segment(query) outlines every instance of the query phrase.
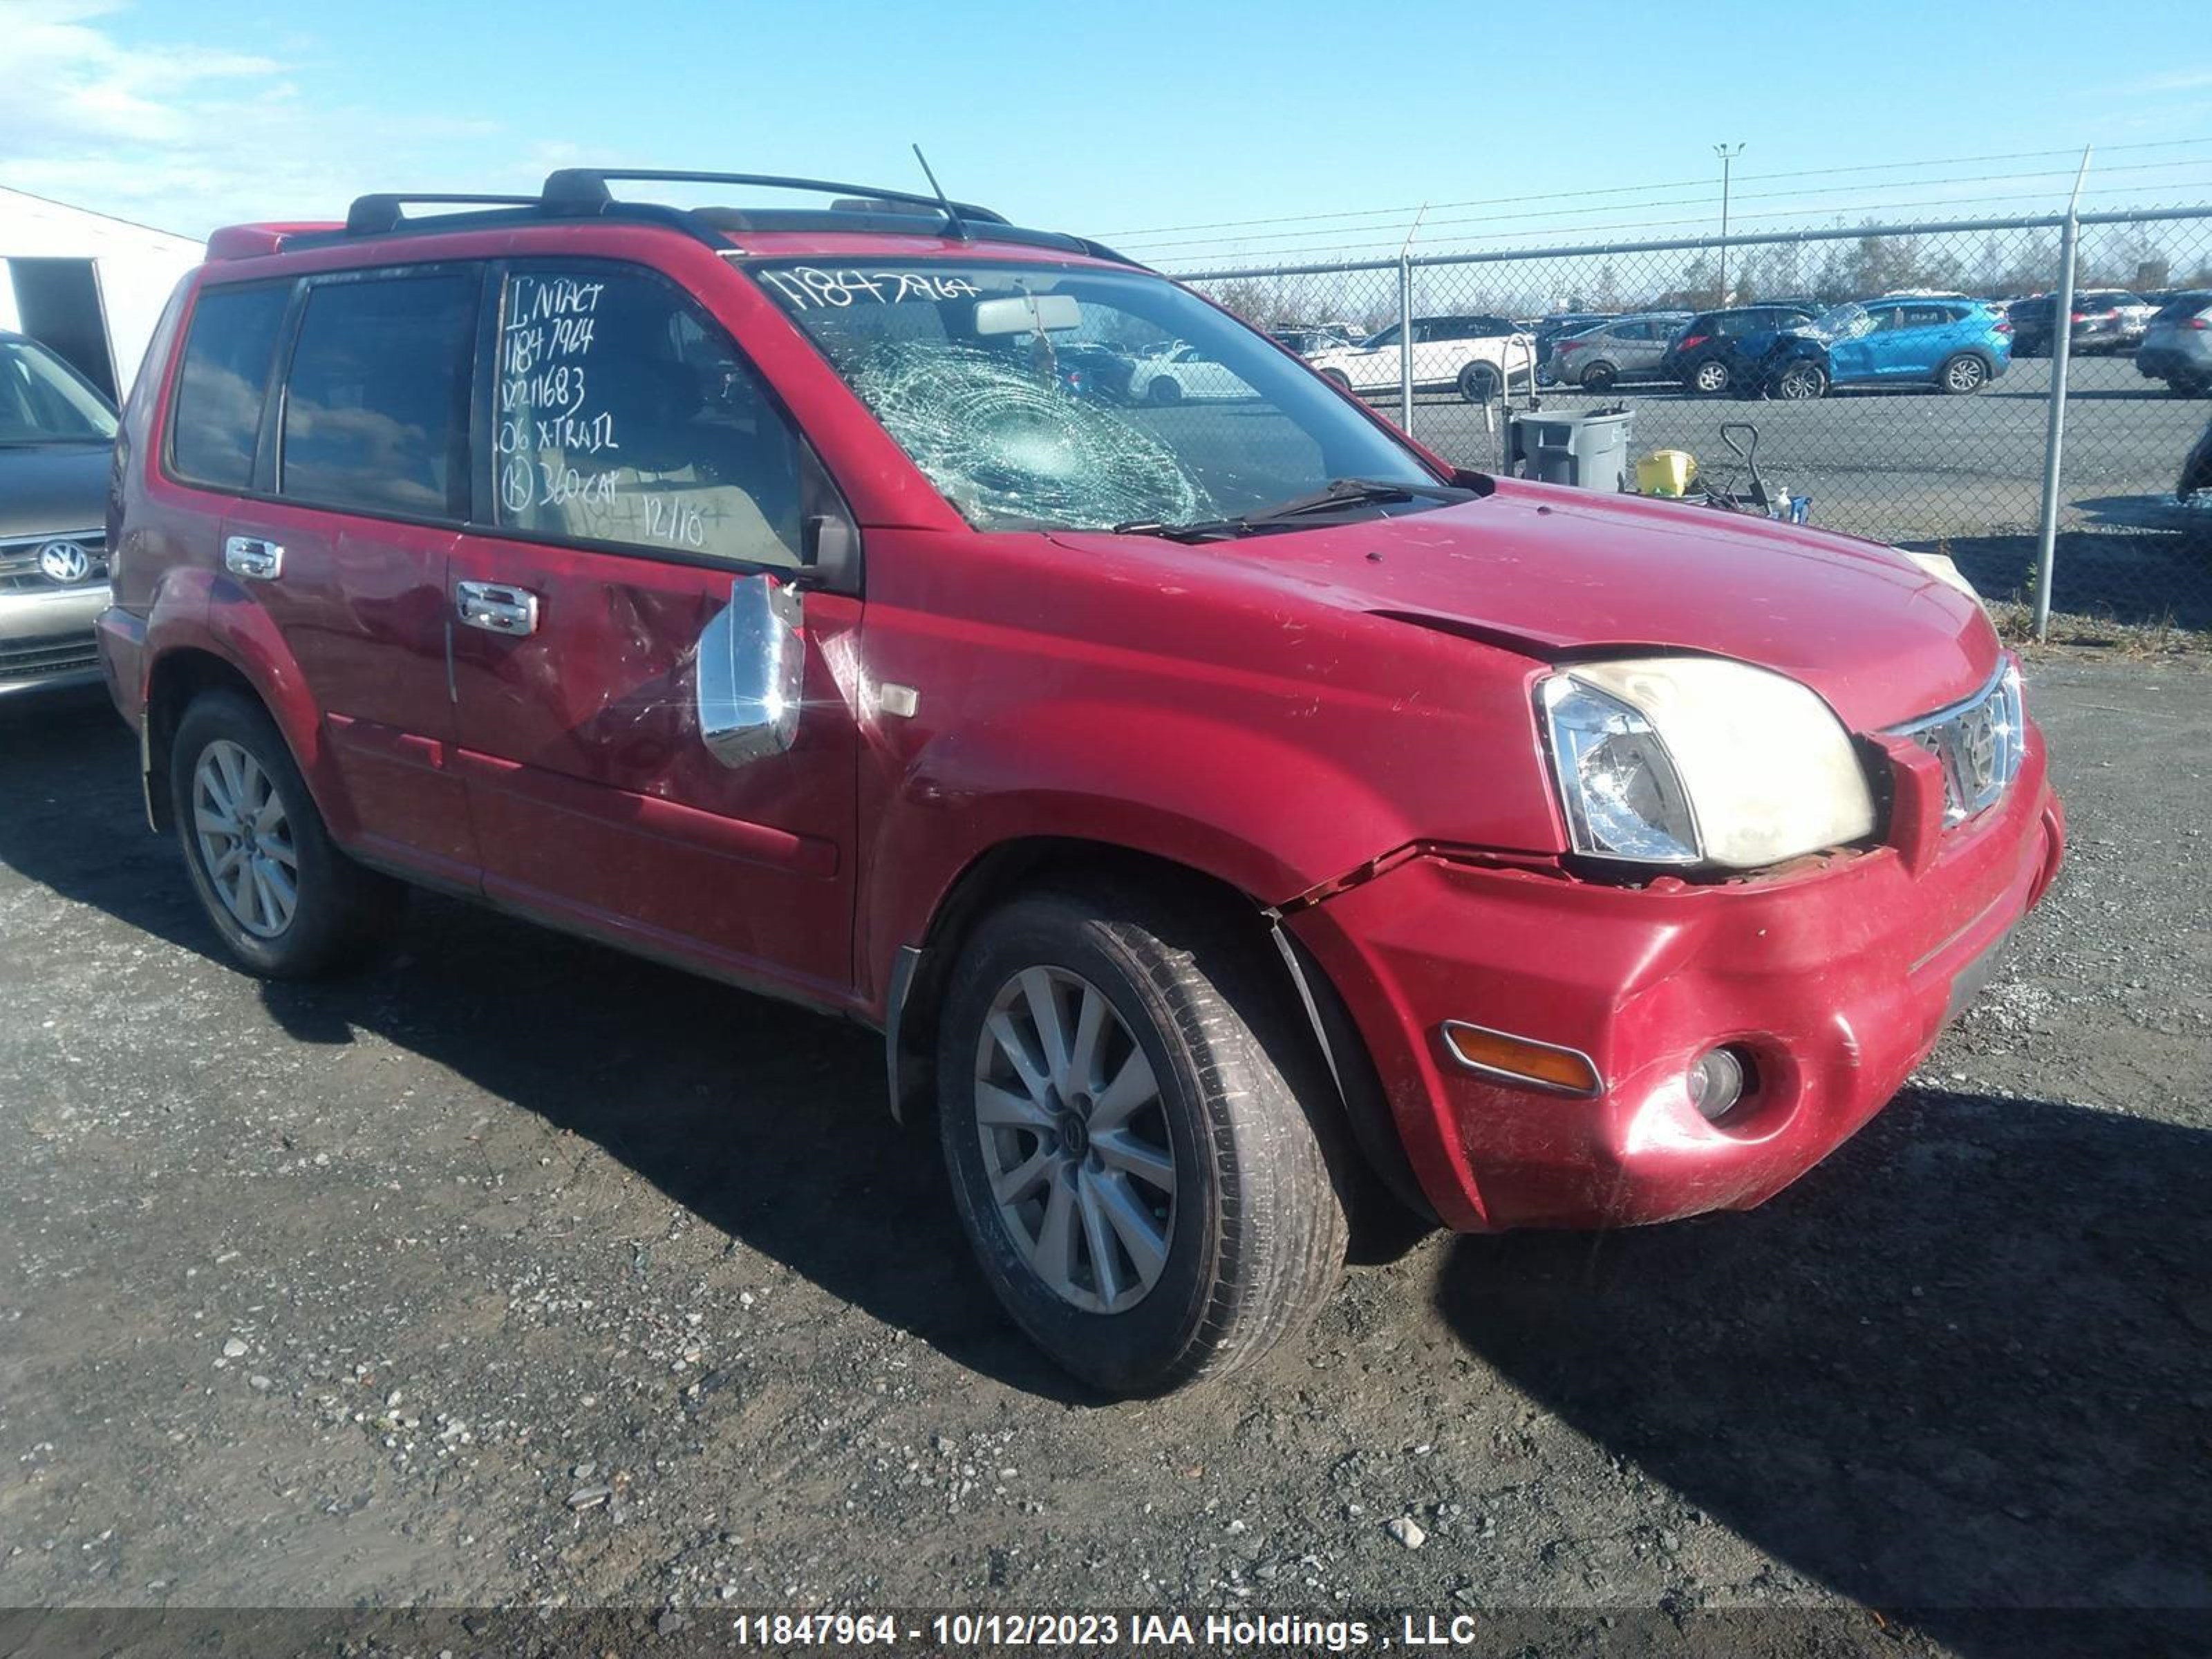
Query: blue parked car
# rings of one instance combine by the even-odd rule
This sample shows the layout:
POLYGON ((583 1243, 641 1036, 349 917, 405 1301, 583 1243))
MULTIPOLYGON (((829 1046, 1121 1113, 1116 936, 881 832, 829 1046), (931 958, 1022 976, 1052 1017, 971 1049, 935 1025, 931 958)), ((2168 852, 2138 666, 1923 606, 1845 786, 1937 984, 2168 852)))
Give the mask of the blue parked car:
POLYGON ((1970 299, 1909 297, 1839 304, 1811 323, 1784 332, 1743 336, 1735 350, 1733 382, 1747 394, 1792 400, 1821 398, 1832 389, 1922 383, 1954 396, 1972 394, 2007 371, 2012 356, 2012 326, 1993 306, 1970 299))

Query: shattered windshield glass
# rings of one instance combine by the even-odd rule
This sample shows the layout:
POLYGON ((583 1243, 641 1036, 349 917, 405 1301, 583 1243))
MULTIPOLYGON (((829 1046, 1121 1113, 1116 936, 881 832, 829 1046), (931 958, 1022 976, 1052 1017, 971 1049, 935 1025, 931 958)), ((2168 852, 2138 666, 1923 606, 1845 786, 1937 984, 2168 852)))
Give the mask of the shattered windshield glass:
POLYGON ((1845 302, 1832 308, 1797 331, 1813 335, 1829 343, 1857 337, 1874 330, 1875 319, 1863 307, 1854 302, 1845 302))
POLYGON ((1428 485, 1434 477, 1418 459, 1271 343, 1170 283, 1149 275, 1030 262, 965 263, 931 260, 850 267, 779 263, 752 267, 765 289, 816 342, 851 387, 947 500, 979 529, 1107 529, 1125 525, 1187 526, 1274 507, 1346 477, 1428 485))

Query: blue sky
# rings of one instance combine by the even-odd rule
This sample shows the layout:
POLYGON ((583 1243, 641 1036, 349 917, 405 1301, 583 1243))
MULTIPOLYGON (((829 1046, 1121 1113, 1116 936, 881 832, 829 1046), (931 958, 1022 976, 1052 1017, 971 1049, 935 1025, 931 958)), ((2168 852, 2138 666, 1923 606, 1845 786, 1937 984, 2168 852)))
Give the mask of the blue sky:
POLYGON ((714 167, 920 185, 907 145, 921 141, 950 190, 1030 222, 1096 234, 1170 270, 1238 259, 1394 251, 1425 201, 1424 248, 1699 234, 1712 228, 1721 141, 1746 144, 1735 176, 1739 227, 2047 210, 2063 198, 2080 145, 2100 146, 2087 202, 2112 207, 2212 202, 2212 49, 2198 0, 2140 0, 2110 30, 2071 0, 2031 0, 1950 15, 1904 0, 1871 0, 1789 23, 1771 3, 1705 6, 1695 30, 1655 31, 1649 6, 1273 3, 823 0, 771 5, 738 0, 0 0, 0 183, 194 234, 229 219, 331 216, 371 188, 525 189, 566 161, 714 167), (1771 43, 1729 58, 1688 49, 1688 35, 1771 43))

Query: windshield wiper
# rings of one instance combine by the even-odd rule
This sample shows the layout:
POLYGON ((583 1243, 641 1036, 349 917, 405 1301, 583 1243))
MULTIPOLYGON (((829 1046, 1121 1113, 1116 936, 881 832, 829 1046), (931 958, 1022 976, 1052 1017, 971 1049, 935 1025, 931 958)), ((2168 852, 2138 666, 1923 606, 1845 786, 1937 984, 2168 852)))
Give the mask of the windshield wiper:
POLYGON ((1156 520, 1131 520, 1112 526, 1115 533, 1153 535, 1173 540, 1193 543, 1234 538, 1281 526, 1297 520, 1322 515, 1364 505, 1400 503, 1424 498, 1449 503, 1473 499, 1482 492, 1470 486, 1433 481, 1389 481, 1345 477, 1332 481, 1322 490, 1235 518, 1176 524, 1156 520))
POLYGON ((1359 505, 1404 502, 1425 497, 1450 503, 1472 499, 1477 492, 1468 487, 1431 481, 1403 482, 1340 477, 1329 483, 1322 490, 1262 510, 1243 515, 1237 522, 1249 527, 1263 526, 1296 518, 1316 515, 1359 505))

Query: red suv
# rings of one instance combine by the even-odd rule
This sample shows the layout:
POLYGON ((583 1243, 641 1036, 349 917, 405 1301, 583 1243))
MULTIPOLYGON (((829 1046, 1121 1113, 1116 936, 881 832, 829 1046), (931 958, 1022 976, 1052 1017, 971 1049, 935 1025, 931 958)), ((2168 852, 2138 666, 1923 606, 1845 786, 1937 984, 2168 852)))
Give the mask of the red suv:
POLYGON ((895 1110, 935 1110, 953 1194, 986 1276, 1014 1318, 1063 1365, 1106 1389, 1149 1392, 1246 1363, 1297 1327, 1331 1291, 1358 1210, 1376 1197, 1458 1230, 1626 1224, 1759 1203, 1808 1170, 1897 1091, 2059 864, 2063 822, 2013 662, 1973 599, 1890 549, 1799 527, 1455 471, 1208 301, 1096 245, 937 198, 832 185, 833 207, 679 210, 613 197, 610 179, 669 179, 750 191, 795 180, 565 170, 533 198, 363 198, 343 223, 227 228, 167 308, 118 441, 102 654, 118 704, 141 734, 147 801, 227 945, 253 972, 301 976, 347 962, 392 924, 404 882, 455 893, 880 1030, 895 1110), (1066 362, 1182 341, 1221 371, 1215 396, 1152 406, 1096 395, 1066 362))

